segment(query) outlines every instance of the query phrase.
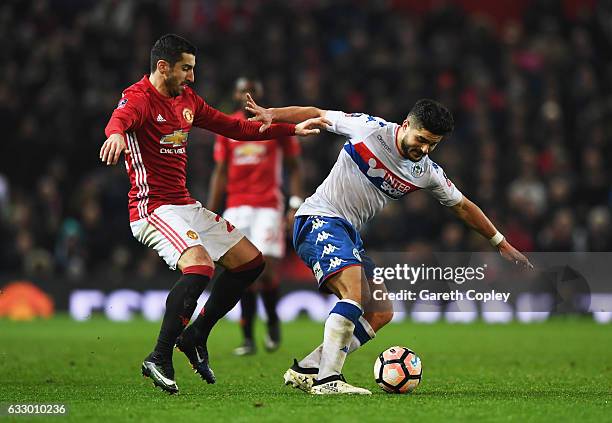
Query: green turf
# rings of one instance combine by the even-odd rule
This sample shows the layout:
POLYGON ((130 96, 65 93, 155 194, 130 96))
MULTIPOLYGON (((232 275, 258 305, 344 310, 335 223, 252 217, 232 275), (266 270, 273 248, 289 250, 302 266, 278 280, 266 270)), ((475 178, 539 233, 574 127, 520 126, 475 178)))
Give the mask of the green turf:
MULTIPOLYGON (((331 421, 335 422, 380 421, 612 421, 612 327, 585 320, 562 319, 536 324, 489 325, 485 324, 393 324, 384 329, 375 340, 348 358, 344 373, 349 381, 373 390, 373 397, 314 397, 282 385, 282 375, 294 356, 304 355, 321 340, 322 325, 303 320, 284 325, 284 345, 276 354, 261 353, 247 358, 232 357, 231 350, 240 341, 235 323, 223 322, 216 328, 210 341, 212 365, 218 376, 217 385, 206 385, 191 373, 181 353, 175 352, 175 365, 181 395, 169 396, 154 388, 149 380, 140 376, 140 361, 151 349, 159 324, 140 321, 115 324, 99 318, 79 324, 61 316, 50 321, 19 323, 0 320, 0 402, 66 403, 69 407, 69 416, 57 417, 55 421, 162 421, 174 423, 189 421, 331 421), (414 394, 407 395, 389 395, 378 389, 372 378, 373 361, 381 350, 396 344, 409 346, 421 356, 424 370, 424 381, 414 394)), ((0 416, 0 422, 12 419, 0 416)), ((22 416, 13 421, 26 421, 22 416)))

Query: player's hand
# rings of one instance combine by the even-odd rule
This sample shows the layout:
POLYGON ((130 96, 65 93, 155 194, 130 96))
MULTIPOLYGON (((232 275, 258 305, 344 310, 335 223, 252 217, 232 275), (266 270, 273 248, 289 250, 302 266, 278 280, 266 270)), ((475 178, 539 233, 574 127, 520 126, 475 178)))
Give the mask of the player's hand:
POLYGON ((314 118, 308 119, 296 125, 295 130, 295 135, 302 136, 306 136, 318 134, 320 133, 320 129, 325 129, 333 124, 330 121, 323 117, 314 118))
POLYGON ((102 162, 108 165, 113 165, 117 164, 119 158, 121 153, 130 154, 131 152, 127 147, 123 135, 119 134, 112 134, 104 143, 101 148, 99 156, 102 162))
POLYGON ((498 246, 498 250, 503 258, 514 263, 514 264, 519 265, 527 269, 533 269, 534 267, 526 257, 520 252, 513 247, 508 241, 504 239, 498 246))
POLYGON ((258 132, 263 132, 269 128, 273 121, 273 115, 271 111, 258 105, 254 100, 248 92, 246 95, 247 99, 245 109, 246 110, 254 115, 247 120, 252 121, 256 121, 263 122, 258 132))

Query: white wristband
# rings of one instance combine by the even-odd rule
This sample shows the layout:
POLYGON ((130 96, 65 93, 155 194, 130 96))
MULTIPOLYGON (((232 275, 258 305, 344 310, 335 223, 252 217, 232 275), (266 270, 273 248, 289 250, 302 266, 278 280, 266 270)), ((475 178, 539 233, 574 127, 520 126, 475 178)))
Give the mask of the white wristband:
POLYGON ((491 238, 489 240, 490 244, 494 247, 496 247, 505 239, 503 235, 498 231, 497 231, 495 235, 491 238))
POLYGON ((298 196, 294 196, 291 196, 289 200, 289 207, 292 209, 298 209, 304 202, 304 200, 298 196))

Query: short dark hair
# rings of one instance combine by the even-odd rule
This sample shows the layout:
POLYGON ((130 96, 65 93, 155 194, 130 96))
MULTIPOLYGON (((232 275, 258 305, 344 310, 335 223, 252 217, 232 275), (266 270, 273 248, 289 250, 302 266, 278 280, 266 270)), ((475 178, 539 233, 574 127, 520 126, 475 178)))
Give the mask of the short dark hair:
POLYGON ((156 41, 151 50, 150 59, 151 73, 155 72, 158 60, 165 60, 172 66, 182 59, 182 53, 196 55, 197 51, 195 46, 185 39, 175 34, 168 34, 164 35, 156 41))
POLYGON ((439 102, 429 99, 420 99, 415 104, 412 109, 408 114, 411 124, 416 124, 419 129, 423 128, 435 135, 445 135, 453 131, 454 127, 454 120, 450 111, 439 102))

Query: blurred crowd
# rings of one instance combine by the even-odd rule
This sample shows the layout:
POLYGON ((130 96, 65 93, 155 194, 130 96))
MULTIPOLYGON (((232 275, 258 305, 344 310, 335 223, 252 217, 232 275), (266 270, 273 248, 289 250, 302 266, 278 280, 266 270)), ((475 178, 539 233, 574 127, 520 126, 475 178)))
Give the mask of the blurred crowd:
MULTIPOLYGON (((105 125, 123 90, 148 72, 150 47, 161 34, 175 31, 199 46, 195 88, 210 105, 231 113, 234 79, 243 75, 260 77, 265 89, 264 106, 299 104, 375 115, 400 123, 418 97, 436 98, 453 110, 457 128, 432 155, 462 192, 479 204, 517 248, 527 251, 612 251, 612 142, 612 2, 574 1, 578 6, 571 14, 557 1, 522 2, 524 8, 516 19, 497 20, 482 13, 467 12, 455 1, 434 1, 429 9, 416 11, 403 1, 295 0, 291 1, 183 0, 150 1, 120 0, 3 0, 0 5, 0 120, 7 136, 0 146, 0 270, 11 273, 65 276, 76 283, 92 271, 107 272, 115 281, 134 271, 151 278, 164 265, 155 252, 138 244, 131 236, 127 213, 128 180, 123 166, 105 167, 97 159, 105 125)), ((388 206, 365 230, 366 249, 382 251, 425 249, 437 251, 486 251, 489 244, 463 227, 446 209, 420 191, 388 206)), ((327 133, 303 141, 306 192, 312 192, 326 175, 340 151, 342 140, 327 133)), ((205 203, 212 162, 213 135, 194 129, 189 139, 189 184, 192 195, 205 203)))

